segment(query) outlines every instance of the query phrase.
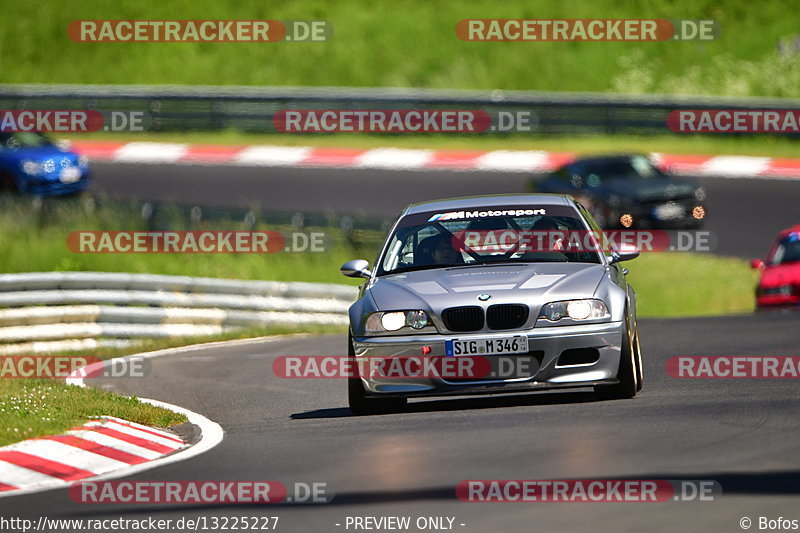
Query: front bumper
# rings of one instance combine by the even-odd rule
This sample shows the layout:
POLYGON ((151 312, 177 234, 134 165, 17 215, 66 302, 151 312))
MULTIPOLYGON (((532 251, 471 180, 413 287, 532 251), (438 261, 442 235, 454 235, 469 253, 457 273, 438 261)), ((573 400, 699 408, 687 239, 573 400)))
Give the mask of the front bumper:
POLYGON ((633 219, 633 226, 641 228, 650 228, 655 227, 664 229, 673 228, 681 228, 691 226, 697 226, 701 225, 703 220, 708 214, 707 208, 702 202, 686 201, 673 202, 665 199, 663 202, 653 202, 630 207, 628 211, 622 210, 631 215, 633 219), (659 206, 667 205, 668 204, 674 205, 681 213, 667 217, 659 216, 658 211, 659 206), (694 215, 696 208, 700 210, 702 217, 697 219, 694 215))
MULTIPOLYGON (((430 377, 389 377, 373 374, 360 376, 368 396, 380 397, 391 396, 420 397, 444 395, 517 392, 553 388, 585 387, 601 384, 613 384, 617 381, 624 321, 597 324, 548 327, 543 327, 520 331, 485 332, 481 333, 362 337, 352 338, 356 358, 420 357, 424 346, 430 347, 429 357, 445 357, 445 340, 457 338, 462 340, 506 337, 516 335, 528 336, 529 356, 537 362, 527 376, 498 379, 488 377, 471 380, 430 377), (565 350, 592 348, 597 350, 597 360, 590 363, 564 365, 559 358, 565 350)), ((498 357, 487 354, 486 358, 498 357)))
POLYGON ((55 196, 79 193, 87 189, 90 182, 89 173, 85 171, 81 175, 76 181, 65 183, 57 179, 32 178, 28 176, 23 176, 21 182, 21 192, 38 196, 55 196))

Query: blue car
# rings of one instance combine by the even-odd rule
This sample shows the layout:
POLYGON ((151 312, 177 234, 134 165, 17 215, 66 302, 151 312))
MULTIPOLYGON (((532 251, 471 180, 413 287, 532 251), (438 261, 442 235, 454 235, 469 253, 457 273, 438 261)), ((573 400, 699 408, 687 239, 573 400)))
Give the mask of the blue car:
POLYGON ((21 193, 39 196, 52 196, 79 193, 89 186, 89 166, 86 158, 56 145, 44 135, 34 132, 0 132, 0 184, 3 188, 15 190, 21 193))

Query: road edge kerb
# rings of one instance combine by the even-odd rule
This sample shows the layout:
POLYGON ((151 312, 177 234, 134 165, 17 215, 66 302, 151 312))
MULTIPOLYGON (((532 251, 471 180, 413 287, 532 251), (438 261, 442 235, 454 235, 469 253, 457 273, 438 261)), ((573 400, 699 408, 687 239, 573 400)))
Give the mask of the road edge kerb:
MULTIPOLYGON (((84 141, 65 141, 65 145, 96 161, 118 163, 266 167, 281 167, 434 171, 499 172, 533 173, 550 171, 578 156, 572 152, 554 152, 539 150, 494 150, 490 151, 470 150, 437 150, 389 148, 360 148, 265 145, 218 145, 147 142, 84 141)), ((800 158, 788 158, 728 155, 698 155, 651 153, 651 157, 677 174, 738 178, 756 177, 764 179, 800 179, 800 158)))
MULTIPOLYGON (((200 414, 183 407, 150 398, 137 398, 139 401, 185 415, 189 421, 200 429, 200 437, 196 442, 173 453, 142 463, 125 467, 99 475, 85 478, 80 481, 117 479, 195 457, 212 449, 222 442, 225 432, 219 424, 200 414)), ((86 375, 94 375, 106 366, 130 358, 152 358, 183 353, 200 348, 205 349, 223 345, 228 346, 244 345, 282 339, 288 337, 300 337, 310 335, 303 333, 288 335, 274 335, 225 341, 215 341, 139 353, 105 360, 83 367, 66 378, 65 383, 85 388, 89 387, 84 380, 86 375)), ((40 485, 33 487, 0 492, 0 498, 6 498, 49 491, 59 489, 66 489, 70 486, 61 483, 50 485, 40 485)))

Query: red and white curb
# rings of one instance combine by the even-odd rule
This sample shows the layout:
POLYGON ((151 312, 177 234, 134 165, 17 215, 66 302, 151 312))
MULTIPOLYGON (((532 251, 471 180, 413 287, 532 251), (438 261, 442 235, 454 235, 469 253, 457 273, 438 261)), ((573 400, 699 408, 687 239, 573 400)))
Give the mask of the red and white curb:
MULTIPOLYGON (((123 143, 100 141, 79 141, 69 143, 76 151, 98 161, 143 164, 168 164, 327 168, 340 168, 431 171, 436 170, 512 172, 540 172, 552 170, 575 158, 577 154, 565 152, 495 150, 491 151, 428 150, 389 148, 361 149, 281 146, 202 145, 144 142, 123 143)), ((662 165, 678 173, 704 176, 800 178, 800 159, 739 156, 682 155, 653 153, 652 157, 662 165)))
POLYGON ((0 448, 0 491, 5 492, 44 487, 64 486, 74 481, 109 473, 133 465, 137 465, 163 457, 188 446, 183 440, 172 433, 112 417, 101 417, 59 435, 54 435, 31 439, 0 448))
MULTIPOLYGON (((94 420, 61 436, 53 436, 27 440, 4 447, 0 451, 16 452, 4 457, 0 454, 0 498, 68 487, 74 480, 90 478, 96 480, 121 478, 169 464, 186 460, 206 452, 217 446, 224 439, 224 431, 219 424, 191 410, 161 401, 145 398, 137 398, 142 402, 185 415, 190 422, 199 428, 200 439, 190 446, 171 433, 110 417, 94 420), (56 455, 50 448, 58 450, 56 455)), ((227 345, 247 344, 275 340, 278 336, 207 343, 161 350, 106 360, 83 368, 66 379, 67 384, 86 387, 84 377, 100 371, 102 367, 131 358, 152 358, 182 353, 203 347, 214 348, 227 345)))

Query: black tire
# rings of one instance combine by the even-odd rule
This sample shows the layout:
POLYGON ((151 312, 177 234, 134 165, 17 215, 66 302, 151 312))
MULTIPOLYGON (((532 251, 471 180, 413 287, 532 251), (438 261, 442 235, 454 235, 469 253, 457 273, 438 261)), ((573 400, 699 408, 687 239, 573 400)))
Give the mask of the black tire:
MULTIPOLYGON (((348 378, 348 400, 351 413, 357 416, 372 415, 401 411, 407 404, 407 399, 402 397, 382 398, 372 398, 367 396, 360 377, 348 378)), ((348 355, 350 359, 354 361, 355 355, 351 336, 349 334, 348 339, 348 355)), ((357 368, 354 364, 352 368, 357 368)))
POLYGON ((625 321, 625 328, 623 333, 619 367, 617 375, 618 383, 613 385, 599 385, 594 388, 596 396, 601 400, 624 399, 633 398, 639 389, 638 380, 638 373, 636 368, 635 351, 633 340, 637 334, 631 335, 629 324, 627 318, 625 321))

